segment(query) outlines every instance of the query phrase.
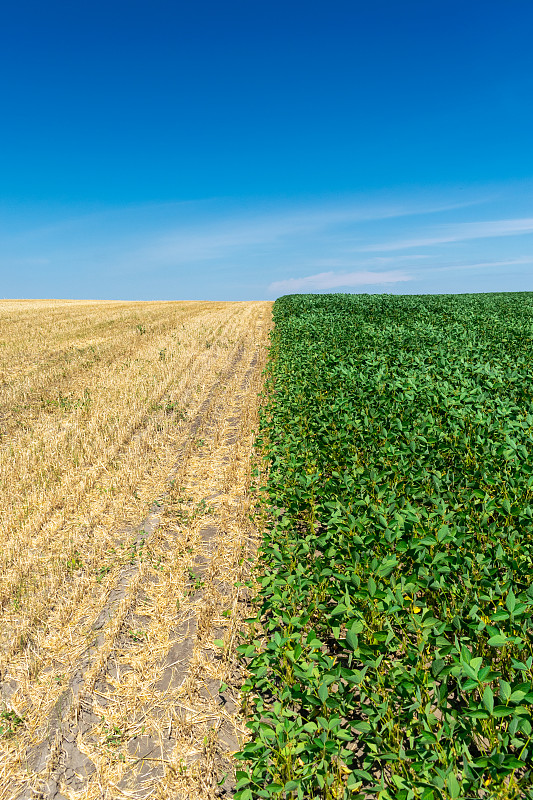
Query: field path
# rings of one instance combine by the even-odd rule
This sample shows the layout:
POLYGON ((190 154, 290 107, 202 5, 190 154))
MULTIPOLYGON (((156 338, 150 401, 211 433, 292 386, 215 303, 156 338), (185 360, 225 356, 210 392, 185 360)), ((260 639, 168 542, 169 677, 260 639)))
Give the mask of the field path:
MULTIPOLYGON (((12 735, 0 739, 0 800, 62 800, 66 798, 206 798, 232 796, 232 754, 245 732, 238 708, 239 667, 235 657, 236 637, 247 608, 240 583, 246 577, 255 540, 249 517, 254 433, 269 330, 271 303, 233 304, 222 323, 231 328, 230 344, 224 352, 207 347, 198 369, 190 371, 190 382, 182 391, 190 397, 174 448, 174 463, 164 482, 154 486, 153 504, 141 523, 112 531, 117 566, 99 582, 89 581, 79 569, 79 580, 72 580, 63 587, 70 611, 66 614, 57 598, 35 623, 40 634, 6 650, 0 684, 7 723, 12 724, 12 735)), ((131 437, 142 437, 142 426, 131 437)))

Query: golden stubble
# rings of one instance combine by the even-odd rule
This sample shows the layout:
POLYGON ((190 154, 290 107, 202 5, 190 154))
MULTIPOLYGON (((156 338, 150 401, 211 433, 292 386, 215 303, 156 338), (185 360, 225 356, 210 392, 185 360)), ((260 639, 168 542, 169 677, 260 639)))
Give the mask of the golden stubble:
POLYGON ((14 797, 29 781, 35 792, 58 768, 59 732, 51 739, 46 769, 32 777, 26 754, 50 733, 50 722, 68 686, 77 685, 61 724, 74 726, 89 705, 100 720, 87 735, 76 734, 80 751, 88 754, 96 770, 84 784, 82 797, 123 796, 119 783, 134 775, 130 743, 141 735, 172 742, 154 759, 163 765, 150 791, 211 797, 217 773, 217 732, 232 725, 233 735, 245 734, 237 714, 225 711, 209 689, 215 680, 230 682, 234 671, 236 637, 246 605, 235 582, 245 575, 255 536, 250 524, 250 468, 259 392, 270 320, 270 303, 95 303, 52 301, 0 302, 0 505, 2 509, 0 674, 5 708, 23 719, 11 736, 0 739, 0 798, 14 797), (161 678, 170 668, 164 654, 190 638, 184 678, 161 690, 161 678), (150 508, 160 509, 159 527, 146 536, 138 531, 150 508), (217 531, 207 546, 203 532, 217 531), (217 635, 225 641, 223 649, 212 644, 217 635))

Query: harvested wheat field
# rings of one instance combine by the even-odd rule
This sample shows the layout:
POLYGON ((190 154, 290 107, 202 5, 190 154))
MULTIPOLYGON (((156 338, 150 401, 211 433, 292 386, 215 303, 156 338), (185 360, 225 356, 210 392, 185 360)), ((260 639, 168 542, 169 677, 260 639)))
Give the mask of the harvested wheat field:
POLYGON ((240 582, 246 575, 256 538, 249 517, 254 427, 271 316, 271 303, 130 303, 43 301, 0 301, 0 499, 2 544, 0 560, 0 799, 123 798, 207 798, 232 795, 232 752, 238 748, 245 730, 239 713, 238 690, 241 679, 234 648, 246 607, 240 582))

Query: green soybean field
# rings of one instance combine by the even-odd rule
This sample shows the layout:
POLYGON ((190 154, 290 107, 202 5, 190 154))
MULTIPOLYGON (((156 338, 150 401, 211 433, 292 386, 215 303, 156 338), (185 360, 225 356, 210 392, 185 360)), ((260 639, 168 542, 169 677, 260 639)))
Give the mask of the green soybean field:
POLYGON ((424 296, 360 295, 291 295, 276 301, 259 436, 265 530, 254 580, 256 614, 240 649, 248 668, 245 695, 250 739, 241 752, 236 798, 260 798, 377 798, 381 800, 505 798, 533 798, 533 507, 533 293, 424 296))

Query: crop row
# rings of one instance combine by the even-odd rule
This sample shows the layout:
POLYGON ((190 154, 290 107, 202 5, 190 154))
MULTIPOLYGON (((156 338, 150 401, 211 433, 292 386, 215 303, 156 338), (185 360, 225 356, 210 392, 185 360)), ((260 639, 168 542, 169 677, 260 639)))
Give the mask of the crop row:
POLYGON ((261 547, 255 584, 257 611, 248 642, 241 647, 251 675, 245 685, 251 738, 242 752, 237 797, 324 798, 438 799, 457 798, 533 798, 532 760, 533 686, 533 294, 446 296, 288 296, 277 300, 259 444, 267 463, 266 496, 270 521, 261 547))

